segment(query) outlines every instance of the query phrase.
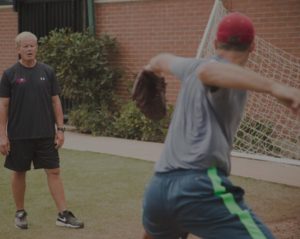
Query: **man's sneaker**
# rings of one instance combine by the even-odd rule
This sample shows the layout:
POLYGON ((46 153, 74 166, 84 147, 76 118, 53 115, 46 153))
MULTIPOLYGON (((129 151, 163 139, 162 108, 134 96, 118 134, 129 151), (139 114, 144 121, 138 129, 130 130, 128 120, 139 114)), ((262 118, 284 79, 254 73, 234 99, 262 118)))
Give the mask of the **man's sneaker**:
POLYGON ((64 210, 66 211, 62 211, 64 212, 58 214, 58 217, 56 221, 56 225, 58 226, 62 226, 72 228, 82 228, 84 227, 84 223, 77 219, 71 211, 64 210))
POLYGON ((17 212, 16 210, 15 219, 15 224, 16 228, 23 229, 28 229, 28 225, 26 217, 27 217, 27 212, 24 210, 18 210, 17 212))

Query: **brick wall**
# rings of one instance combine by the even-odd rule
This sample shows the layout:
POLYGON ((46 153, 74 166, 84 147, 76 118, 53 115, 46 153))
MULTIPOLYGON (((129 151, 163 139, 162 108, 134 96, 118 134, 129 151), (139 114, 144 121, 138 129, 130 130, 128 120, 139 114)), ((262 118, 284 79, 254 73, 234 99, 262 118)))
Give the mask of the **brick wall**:
POLYGON ((11 65, 16 62, 17 56, 17 55, 14 42, 17 32, 17 13, 13 11, 12 7, 1 7, 0 5, 0 48, 1 52, 0 57, 0 75, 1 77, 3 71, 11 65))
MULTIPOLYGON (((151 1, 144 1, 100 4, 96 4, 96 20, 97 34, 103 33, 107 33, 117 38, 120 45, 120 65, 126 69, 127 74, 125 78, 119 86, 119 93, 123 96, 128 96, 128 82, 125 80, 132 80, 140 68, 148 62, 149 58, 160 52, 171 52, 182 55, 191 56, 195 56, 199 44, 199 40, 204 30, 210 12, 212 7, 212 1, 202 1, 201 5, 198 0, 162 0, 158 1, 155 0, 151 1)), ((170 101, 174 101, 177 95, 179 86, 178 82, 174 80, 168 79, 168 83, 167 92, 167 96, 170 101)))
MULTIPOLYGON (((128 81, 132 80, 135 73, 154 55, 160 52, 170 52, 181 55, 194 57, 196 52, 214 2, 211 0, 150 0, 148 1, 141 1, 113 3, 98 3, 96 6, 96 26, 97 34, 107 33, 117 38, 120 45, 120 65, 127 69, 127 74, 119 86, 119 94, 123 96, 128 96, 128 81)), ((278 0, 224 0, 224 4, 229 10, 242 12, 252 18, 258 35, 278 47, 296 56, 300 56, 300 0, 288 0, 284 1, 278 0)), ((169 78, 167 80, 168 86, 167 95, 169 102, 174 102, 178 92, 179 85, 176 80, 169 78)))
MULTIPOLYGON (((145 1, 132 1, 108 3, 97 3, 95 8, 96 14, 96 31, 98 35, 102 33, 107 33, 117 38, 120 46, 120 52, 119 63, 126 71, 126 75, 119 85, 119 94, 123 97, 128 97, 128 81, 132 81, 135 75, 142 66, 146 64, 151 57, 160 52, 170 52, 181 55, 193 57, 196 53, 201 38, 208 20, 209 15, 213 5, 213 0, 149 0, 145 1)), ((228 9, 242 12, 248 15, 252 18, 257 30, 257 34, 271 43, 296 56, 300 57, 300 0, 250 0, 224 0, 223 2, 228 9)), ((17 14, 13 11, 11 7, 0 7, 0 76, 2 71, 15 62, 16 58, 14 39, 17 32, 17 14)), ((172 78, 168 78, 168 88, 167 95, 169 102, 174 102, 178 93, 179 83, 172 78)))

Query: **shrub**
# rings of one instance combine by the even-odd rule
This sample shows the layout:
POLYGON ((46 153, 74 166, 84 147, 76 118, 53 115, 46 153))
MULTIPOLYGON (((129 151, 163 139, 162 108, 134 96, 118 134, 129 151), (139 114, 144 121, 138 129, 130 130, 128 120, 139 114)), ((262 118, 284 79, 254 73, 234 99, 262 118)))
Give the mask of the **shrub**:
POLYGON ((111 62, 116 54, 116 40, 106 35, 97 38, 87 32, 82 33, 76 32, 72 32, 68 29, 52 30, 48 36, 41 38, 39 42, 40 43, 38 57, 42 61, 52 66, 56 71, 57 77, 62 89, 62 94, 65 98, 77 102, 88 103, 92 102, 96 104, 110 103, 117 80, 120 76, 120 70, 113 68, 111 62))
POLYGON ((114 136, 123 138, 141 140, 146 141, 163 142, 167 132, 169 123, 170 123, 171 114, 173 110, 172 106, 168 106, 168 115, 162 120, 158 121, 154 121, 149 119, 144 116, 136 106, 134 102, 129 102, 123 106, 121 110, 120 115, 116 120, 114 124, 114 136))
POLYGON ((108 136, 112 136, 114 131, 113 124, 115 117, 114 113, 111 111, 107 105, 100 106, 83 104, 76 108, 72 110, 69 114, 69 120, 70 124, 76 127, 79 132, 84 133, 89 133, 95 135, 108 136))
POLYGON ((97 38, 87 32, 83 33, 73 32, 67 29, 61 29, 50 32, 49 36, 39 39, 40 46, 38 58, 53 67, 56 71, 57 77, 62 89, 62 94, 63 98, 73 103, 72 108, 68 114, 69 123, 75 126, 81 132, 104 136, 113 136, 131 139, 149 141, 162 142, 165 138, 170 120, 170 115, 173 109, 170 105, 168 108, 169 115, 164 119, 160 121, 153 121, 148 119, 138 110, 133 102, 126 103, 120 110, 119 105, 114 94, 116 82, 121 76, 120 69, 114 68, 111 63, 116 54, 116 40, 106 35, 97 38))

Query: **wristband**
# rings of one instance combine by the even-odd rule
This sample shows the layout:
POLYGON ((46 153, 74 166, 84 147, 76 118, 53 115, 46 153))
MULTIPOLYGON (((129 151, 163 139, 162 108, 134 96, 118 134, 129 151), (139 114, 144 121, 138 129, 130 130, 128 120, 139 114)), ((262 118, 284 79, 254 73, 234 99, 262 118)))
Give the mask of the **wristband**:
POLYGON ((57 127, 57 131, 65 132, 65 127, 57 127))

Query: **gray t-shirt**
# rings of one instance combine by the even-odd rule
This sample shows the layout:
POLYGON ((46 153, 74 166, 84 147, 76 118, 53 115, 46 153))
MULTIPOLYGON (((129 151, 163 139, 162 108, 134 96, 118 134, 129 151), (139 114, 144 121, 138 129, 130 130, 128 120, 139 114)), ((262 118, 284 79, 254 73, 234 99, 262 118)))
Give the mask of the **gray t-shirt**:
POLYGON ((210 59, 178 58, 171 67, 172 72, 181 82, 181 86, 173 116, 160 160, 155 164, 155 172, 166 172, 179 169, 205 169, 214 166, 222 170, 229 176, 231 167, 230 162, 230 152, 232 148, 233 139, 239 125, 243 112, 247 96, 246 91, 242 90, 220 88, 205 86, 198 78, 196 74, 196 70, 200 64, 204 64, 210 61, 225 61, 216 56, 210 59))

